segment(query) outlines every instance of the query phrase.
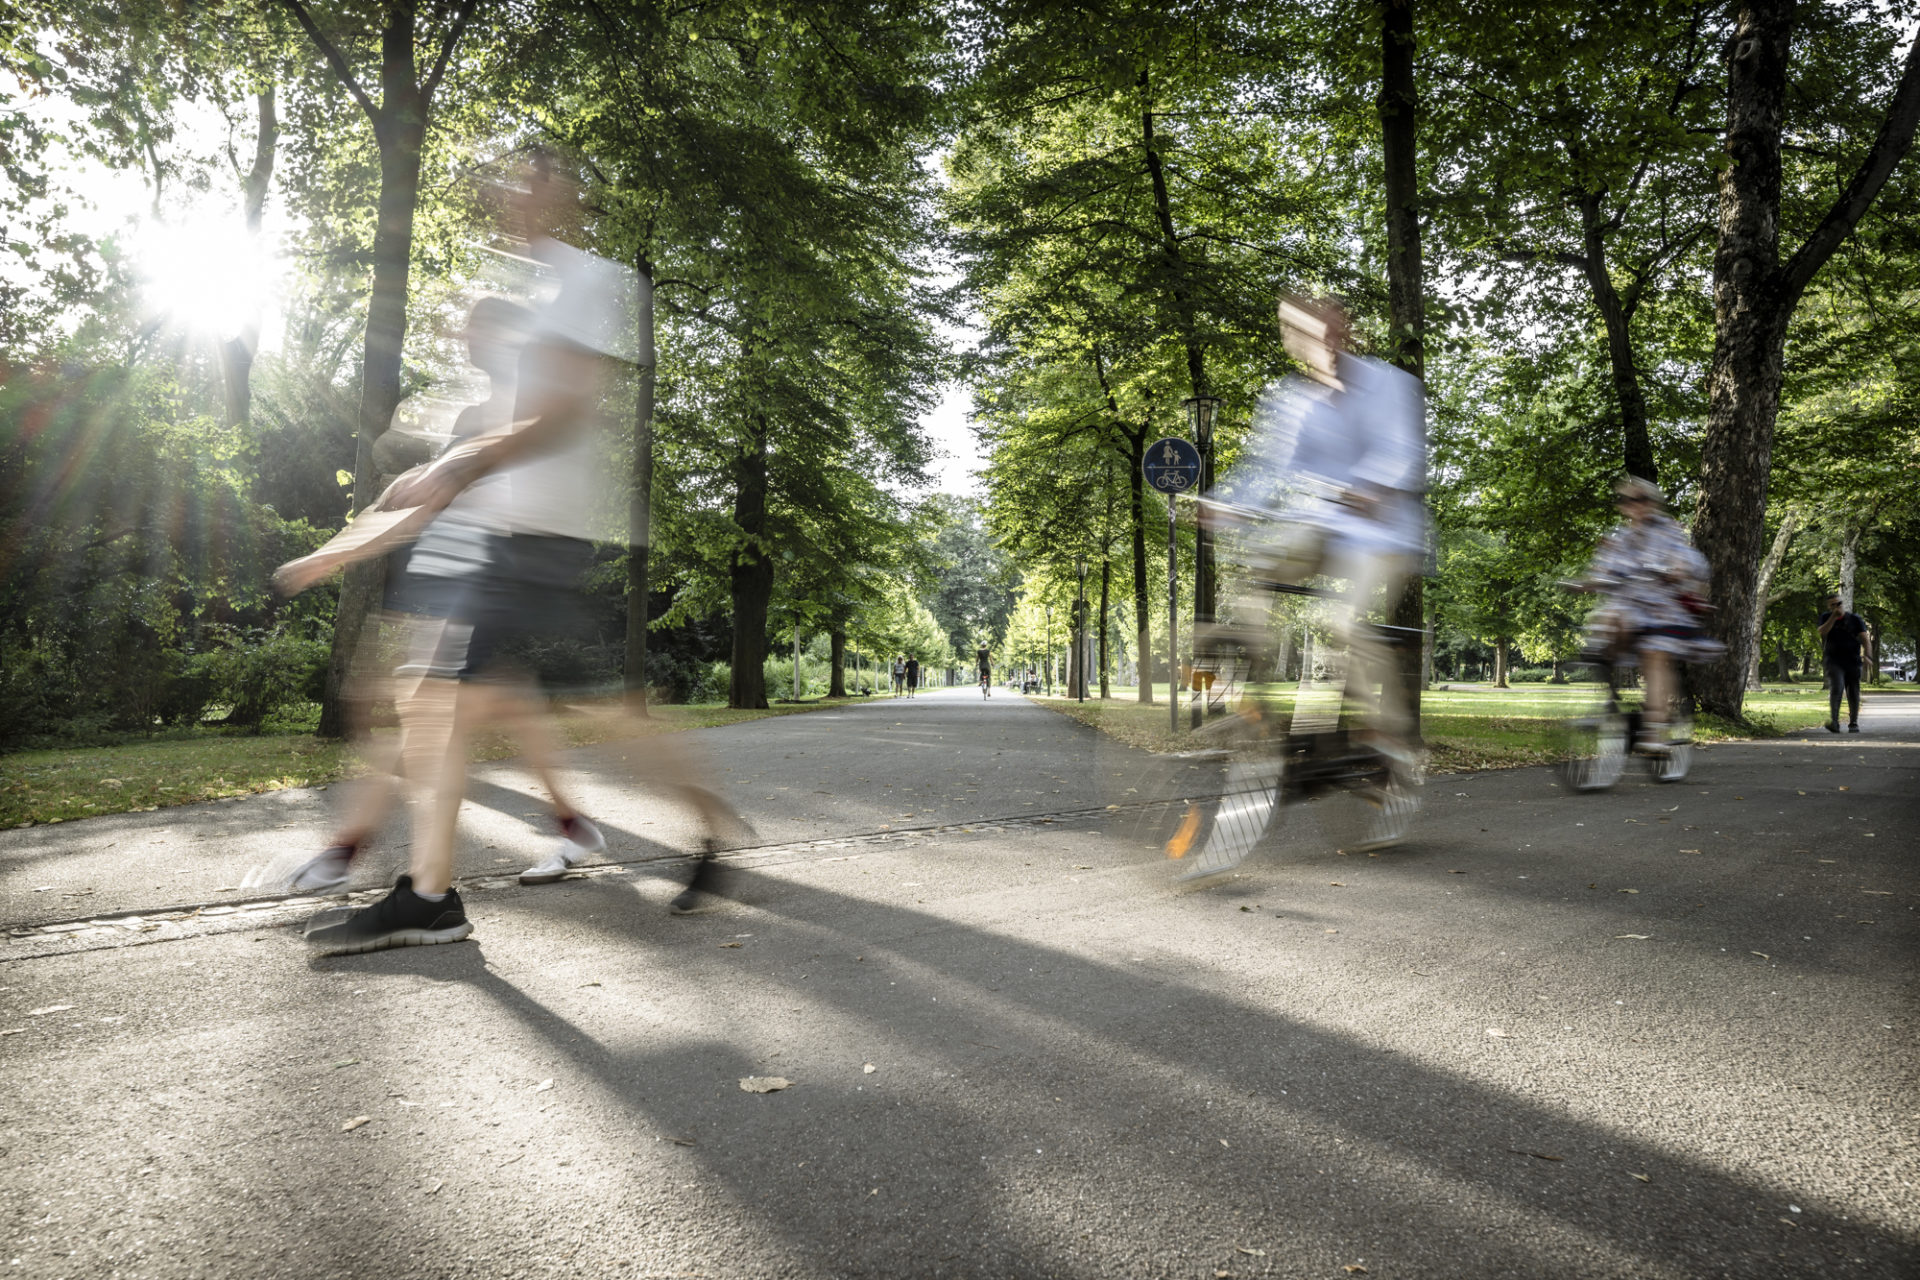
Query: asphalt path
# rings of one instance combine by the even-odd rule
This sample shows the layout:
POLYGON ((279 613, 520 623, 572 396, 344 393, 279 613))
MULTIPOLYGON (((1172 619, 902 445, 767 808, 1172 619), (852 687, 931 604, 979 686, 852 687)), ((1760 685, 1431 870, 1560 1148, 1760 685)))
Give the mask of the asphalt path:
MULTIPOLYGON (((308 959, 286 907, 198 914, 147 931, 111 922, 58 935, 16 928, 0 963, 0 1055, 11 1090, 0 1142, 1 1263, 35 1276, 1517 1276, 1908 1276, 1920 1269, 1915 990, 1920 715, 1870 697, 1863 733, 1711 747, 1686 783, 1661 787, 1632 772, 1609 794, 1567 796, 1543 769, 1435 777, 1414 839, 1378 856, 1340 854, 1336 806, 1307 805, 1234 877, 1179 889, 1156 845, 1206 765, 1135 757, 1022 700, 963 692, 691 734, 760 833, 729 865, 718 909, 679 919, 663 911, 685 868, 635 817, 620 825, 634 860, 541 890, 470 879, 471 942, 340 959, 308 959), (778 1076, 791 1087, 748 1094, 741 1079, 778 1076)), ((50 882, 70 852, 131 911, 187 899, 140 889, 178 861, 217 877, 255 853, 172 842, 128 877, 90 828, 152 833, 187 818, 167 811, 13 834, 0 846, 13 922, 49 920, 19 865, 50 882)), ((218 831, 310 837, 314 817, 269 797, 206 808, 218 831)), ((533 831, 506 803, 480 806, 466 857, 484 853, 486 812, 533 831)))

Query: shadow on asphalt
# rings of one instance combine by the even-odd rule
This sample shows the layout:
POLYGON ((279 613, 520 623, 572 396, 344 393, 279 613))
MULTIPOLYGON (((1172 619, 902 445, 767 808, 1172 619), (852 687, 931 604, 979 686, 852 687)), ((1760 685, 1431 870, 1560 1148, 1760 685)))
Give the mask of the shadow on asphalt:
MULTIPOLYGON (((695 1137, 689 1154, 820 1274, 1074 1275, 1089 1263, 1060 1199, 1091 1196, 1102 1231, 1136 1220, 1151 1271, 1151 1223, 1192 1204, 1337 1239, 1376 1238, 1389 1218, 1399 1239, 1430 1239, 1436 1275, 1567 1275, 1588 1240, 1641 1264, 1648 1274, 1767 1276, 1867 1265, 1870 1275, 1906 1274, 1920 1259, 1915 1242, 1816 1210, 1820 1230, 1781 1226, 1781 1190, 1505 1091, 1213 993, 1171 973, 1120 968, 922 912, 733 869, 728 890, 793 930, 781 944, 812 959, 752 974, 785 1001, 822 1003, 952 1070, 942 1083, 882 1095, 806 1080, 769 1108, 740 1107, 730 1080, 756 1071, 741 1049, 723 1041, 678 1042, 662 1053, 610 1049, 491 969, 478 945, 346 961, 363 972, 417 972, 471 984, 630 1111, 638 1130, 695 1137), (1522 1229, 1527 1213, 1556 1221, 1560 1230, 1544 1241, 1522 1229), (1229 1161, 1214 1143, 1226 1131, 1242 1144, 1229 1161), (915 957, 935 939, 939 965, 915 957)), ((551 898, 532 903, 630 945, 636 973, 671 963, 675 982, 707 987, 723 1002, 740 995, 741 974, 684 945, 714 932, 693 921, 669 921, 621 885, 597 883, 595 912, 551 898)), ((1121 1242, 1107 1238, 1096 1247, 1108 1264, 1121 1242)))

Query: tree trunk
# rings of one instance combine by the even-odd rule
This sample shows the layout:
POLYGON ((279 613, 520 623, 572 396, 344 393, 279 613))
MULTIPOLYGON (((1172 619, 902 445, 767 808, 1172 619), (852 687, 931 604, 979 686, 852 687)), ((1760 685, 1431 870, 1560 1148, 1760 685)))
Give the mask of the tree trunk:
POLYGON ((729 706, 738 709, 761 709, 768 706, 764 670, 767 655, 766 632, 775 568, 764 546, 768 489, 767 432, 764 420, 756 418, 750 425, 749 435, 737 464, 734 521, 745 541, 732 557, 730 579, 733 620, 729 706))
POLYGON ((1599 192, 1584 192, 1580 200, 1584 241, 1583 269, 1606 332, 1611 376, 1621 416, 1622 463, 1627 474, 1658 482, 1657 470, 1650 443, 1646 406, 1631 343, 1632 303, 1624 304, 1614 288, 1606 263, 1604 224, 1599 192))
POLYGON ((1760 568, 1755 590, 1757 604, 1750 621, 1750 663, 1748 671, 1747 688, 1752 691, 1761 688, 1760 670, 1762 655, 1760 640, 1771 583, 1798 529, 1802 514, 1798 508, 1790 508, 1784 515, 1771 547, 1760 568))
POLYGON ((1494 683, 1497 688, 1509 688, 1508 675, 1509 642, 1503 638, 1496 642, 1495 655, 1494 683))
POLYGON ((847 637, 843 624, 834 624, 829 632, 830 648, 830 687, 827 696, 835 698, 847 697, 845 675, 847 637))
MULTIPOLYGON (((380 181, 373 246, 373 272, 363 352, 362 392, 357 431, 352 510, 357 514, 379 495, 381 477, 373 456, 375 440, 388 429, 400 400, 403 346, 406 328, 412 234, 418 194, 427 103, 416 82, 412 6, 394 5, 382 34, 381 105, 373 123, 379 151, 380 181)), ((376 609, 385 584, 385 560, 375 558, 349 568, 342 582, 318 733, 337 738, 346 732, 343 697, 363 628, 376 609)))
POLYGON ((1151 599, 1148 581, 1145 527, 1144 478, 1142 468, 1145 440, 1144 424, 1138 433, 1129 436, 1130 529, 1136 632, 1137 701, 1146 705, 1154 702, 1151 636, 1151 599))
MULTIPOLYGON (((274 165, 279 130, 275 102, 275 90, 271 84, 256 95, 258 122, 254 163, 243 183, 243 210, 248 237, 257 242, 263 220, 264 204, 274 165)), ((250 373, 261 330, 258 311, 244 318, 240 332, 234 338, 222 341, 220 350, 225 406, 225 420, 228 426, 244 427, 250 423, 250 373)))
MULTIPOLYGON (((1394 365, 1424 382, 1424 291, 1417 162, 1418 106, 1412 0, 1378 0, 1382 22, 1382 78, 1378 102, 1383 145, 1390 338, 1390 357, 1394 365)), ((1425 674, 1421 646, 1401 646, 1398 675, 1416 738, 1425 674)), ((1425 630, 1424 579, 1416 571, 1389 610, 1390 624, 1410 630, 1425 630)))
POLYGON ((1098 639, 1098 653, 1100 690, 1099 697, 1104 700, 1110 698, 1109 616, 1110 605, 1111 555, 1103 555, 1101 569, 1100 612, 1098 639))
POLYGON ((656 352, 652 265, 644 250, 636 256, 638 328, 635 424, 629 500, 629 553, 626 584, 627 606, 624 678, 626 708, 644 719, 648 714, 646 678, 650 600, 650 517, 653 462, 653 418, 656 372, 656 352))
POLYGON ((1839 589, 1843 611, 1852 612, 1854 608, 1854 600, 1857 575, 1857 558, 1858 544, 1862 530, 1859 524, 1848 524, 1843 535, 1840 562, 1840 580, 1839 589))
POLYGON ((1739 720, 1752 641, 1752 613, 1761 606, 1754 590, 1764 532, 1766 494, 1782 376, 1783 349, 1789 318, 1811 280, 1876 199, 1920 125, 1920 42, 1911 42, 1899 84, 1874 144, 1817 228, 1783 266, 1779 254, 1782 136, 1796 0, 1739 0, 1728 52, 1726 159, 1717 176, 1720 212, 1713 274, 1716 338, 1708 376, 1708 418, 1701 463, 1701 497, 1693 533, 1713 572, 1714 633, 1727 645, 1726 657, 1697 671, 1693 683, 1703 709, 1739 720))
MULTIPOLYGON (((1138 78, 1144 101, 1141 119, 1143 149, 1173 304, 1172 309, 1185 352, 1191 397, 1203 397, 1211 393, 1205 366, 1205 350, 1199 334, 1187 266, 1171 208, 1171 199, 1155 131, 1148 74, 1143 71, 1138 78)), ((1210 531, 1202 525, 1196 531, 1194 576, 1195 628, 1196 637, 1214 620, 1216 605, 1214 550, 1210 531)), ((1213 449, 1210 435, 1206 442, 1194 441, 1201 454, 1201 474, 1196 487, 1204 495, 1213 484, 1213 449)))

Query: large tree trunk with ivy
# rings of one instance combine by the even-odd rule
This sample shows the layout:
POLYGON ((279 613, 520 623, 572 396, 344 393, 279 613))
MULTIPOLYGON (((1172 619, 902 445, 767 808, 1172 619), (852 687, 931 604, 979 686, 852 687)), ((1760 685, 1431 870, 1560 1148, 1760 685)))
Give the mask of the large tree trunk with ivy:
POLYGON ((732 612, 732 642, 729 706, 738 709, 760 709, 768 707, 764 668, 767 655, 767 626, 775 568, 765 546, 768 493, 768 433, 764 418, 751 419, 737 466, 734 520, 743 542, 733 555, 730 572, 732 612))
POLYGON ((845 674, 847 636, 843 624, 835 623, 829 632, 830 650, 830 679, 829 696, 835 698, 847 697, 845 674))
POLYGON ((1770 460, 1780 396, 1785 338, 1793 311, 1815 274, 1855 227, 1911 144, 1920 116, 1920 43, 1912 41, 1896 92, 1872 147, 1819 225, 1785 264, 1780 258, 1783 122, 1788 93, 1795 0, 1745 0, 1736 7, 1734 36, 1728 44, 1726 164, 1718 174, 1720 217, 1713 272, 1716 339, 1708 376, 1708 418, 1701 463, 1701 494, 1693 537, 1712 568, 1713 631, 1728 649, 1723 658, 1698 670, 1690 681, 1704 711, 1739 720, 1755 636, 1756 586, 1763 548, 1770 460))

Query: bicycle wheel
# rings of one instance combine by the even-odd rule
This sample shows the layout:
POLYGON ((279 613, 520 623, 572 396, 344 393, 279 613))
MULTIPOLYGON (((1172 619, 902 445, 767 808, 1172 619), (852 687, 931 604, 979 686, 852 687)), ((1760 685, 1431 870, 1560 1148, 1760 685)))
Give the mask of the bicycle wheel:
POLYGON ((1183 823, 1165 847, 1170 858, 1184 861, 1205 828, 1205 837, 1197 855, 1176 877, 1176 881, 1186 881, 1225 873, 1239 867, 1276 822, 1280 809, 1284 756, 1279 752, 1267 748, 1240 754, 1228 765, 1223 792, 1209 819, 1199 804, 1190 807, 1183 823))
POLYGON ((1557 747, 1562 758, 1557 768, 1560 779, 1569 789, 1583 792, 1603 790, 1612 787, 1622 775, 1629 750, 1628 718, 1611 708, 1603 708, 1595 713, 1567 721, 1559 729, 1557 747))
POLYGON ((1693 752, 1693 727, 1690 706, 1676 702, 1668 735, 1668 750, 1665 754, 1648 758, 1649 771, 1655 782, 1670 783, 1683 781, 1688 773, 1693 752))
MULTIPOLYGON (((1390 761, 1384 762, 1382 779, 1376 784, 1353 790, 1349 803, 1357 802, 1361 807, 1357 833, 1347 837, 1339 829, 1329 830, 1341 848, 1361 852, 1385 849, 1398 844, 1405 839, 1422 807, 1423 770, 1419 765, 1405 766, 1390 761)), ((1342 826, 1337 819, 1331 824, 1335 827, 1342 826)))

